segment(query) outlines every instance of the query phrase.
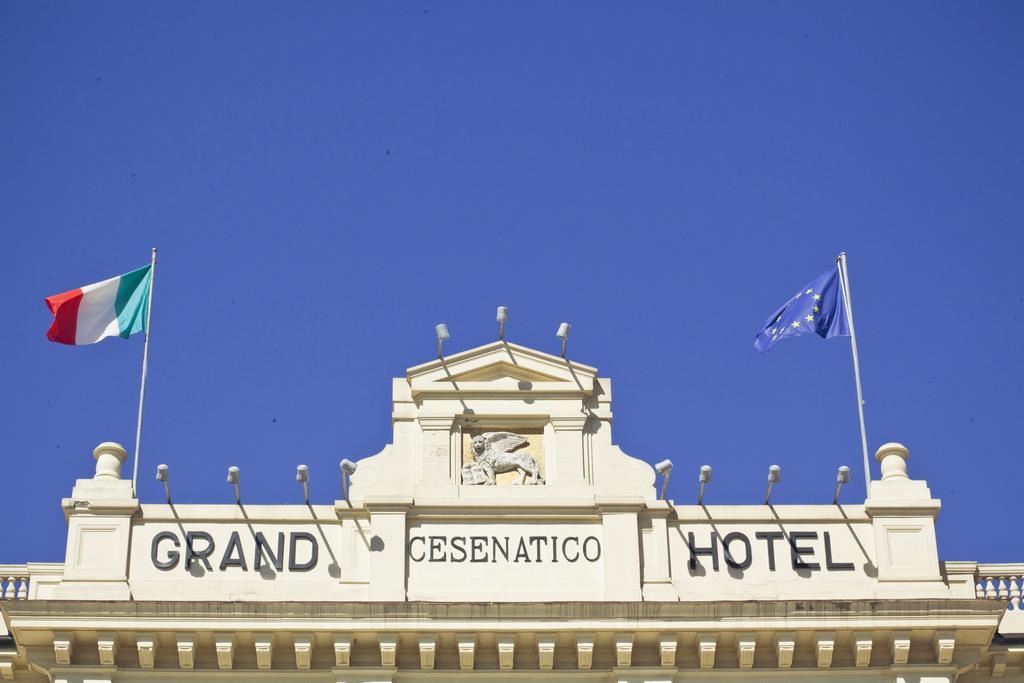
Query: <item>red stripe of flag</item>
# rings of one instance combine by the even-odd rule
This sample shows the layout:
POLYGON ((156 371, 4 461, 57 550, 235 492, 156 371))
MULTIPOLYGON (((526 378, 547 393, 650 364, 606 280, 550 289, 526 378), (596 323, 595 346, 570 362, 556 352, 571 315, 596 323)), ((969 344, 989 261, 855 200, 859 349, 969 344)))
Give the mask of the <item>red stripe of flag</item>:
POLYGON ((55 317, 47 333, 47 338, 52 341, 65 344, 75 345, 78 313, 79 306, 83 297, 83 289, 77 289, 48 297, 44 300, 55 317))

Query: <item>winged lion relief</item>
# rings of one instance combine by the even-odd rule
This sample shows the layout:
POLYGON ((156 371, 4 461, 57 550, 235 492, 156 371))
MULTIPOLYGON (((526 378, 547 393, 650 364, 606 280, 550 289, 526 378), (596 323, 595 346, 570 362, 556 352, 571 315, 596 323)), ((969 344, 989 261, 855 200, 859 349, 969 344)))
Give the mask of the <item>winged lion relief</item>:
POLYGON ((516 484, 525 484, 534 485, 544 483, 537 460, 527 452, 514 452, 528 443, 527 437, 510 432, 486 432, 473 437, 471 444, 474 461, 462 467, 462 483, 468 485, 496 485, 495 474, 518 471, 520 476, 516 484))

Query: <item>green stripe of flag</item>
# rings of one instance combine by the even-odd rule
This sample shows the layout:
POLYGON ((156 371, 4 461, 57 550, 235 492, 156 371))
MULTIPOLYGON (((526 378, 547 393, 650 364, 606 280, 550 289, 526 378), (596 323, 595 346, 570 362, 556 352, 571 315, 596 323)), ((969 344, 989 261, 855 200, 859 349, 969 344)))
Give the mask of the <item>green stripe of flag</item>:
POLYGON ((145 331, 148 306, 149 291, 151 284, 151 264, 125 274, 121 276, 115 300, 115 309, 120 337, 127 338, 136 332, 145 331))

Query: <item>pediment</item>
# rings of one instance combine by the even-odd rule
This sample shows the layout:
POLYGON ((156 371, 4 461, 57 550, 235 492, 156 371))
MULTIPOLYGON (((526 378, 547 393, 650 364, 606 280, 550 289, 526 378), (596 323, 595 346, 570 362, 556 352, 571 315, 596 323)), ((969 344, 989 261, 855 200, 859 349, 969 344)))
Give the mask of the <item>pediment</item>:
POLYGON ((471 370, 452 376, 448 380, 458 382, 463 381, 486 382, 504 379, 511 379, 530 382, 557 382, 562 380, 557 377, 526 368, 517 366, 504 362, 499 362, 494 364, 471 370))
POLYGON ((499 341, 419 365, 407 370, 407 379, 414 394, 441 392, 477 393, 530 391, 535 392, 592 393, 597 372, 595 368, 522 346, 499 341))

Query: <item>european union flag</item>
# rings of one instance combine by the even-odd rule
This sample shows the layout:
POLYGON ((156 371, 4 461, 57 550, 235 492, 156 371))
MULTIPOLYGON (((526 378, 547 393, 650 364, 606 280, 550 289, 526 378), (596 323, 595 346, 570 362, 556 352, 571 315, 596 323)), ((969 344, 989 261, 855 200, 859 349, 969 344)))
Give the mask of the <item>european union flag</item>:
POLYGON ((836 336, 850 336, 847 314, 838 267, 829 270, 810 282, 771 315, 761 331, 755 336, 755 348, 765 353, 777 342, 786 338, 813 333, 826 339, 836 336))

